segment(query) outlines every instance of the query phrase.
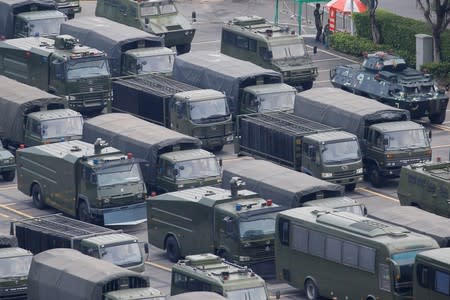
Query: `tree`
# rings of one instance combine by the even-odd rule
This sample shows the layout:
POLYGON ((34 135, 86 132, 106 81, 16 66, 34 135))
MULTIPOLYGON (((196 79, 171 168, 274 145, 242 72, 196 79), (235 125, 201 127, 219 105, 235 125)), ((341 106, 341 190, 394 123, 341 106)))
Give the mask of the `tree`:
POLYGON ((441 35, 446 29, 450 22, 450 5, 449 0, 416 0, 417 4, 422 10, 425 18, 432 28, 433 43, 434 49, 433 48, 434 56, 434 62, 441 62, 441 48, 442 44, 441 35))
POLYGON ((370 23, 372 35, 372 41, 378 45, 381 41, 381 33, 380 33, 376 19, 376 10, 378 6, 378 0, 362 0, 362 1, 368 8, 370 23))

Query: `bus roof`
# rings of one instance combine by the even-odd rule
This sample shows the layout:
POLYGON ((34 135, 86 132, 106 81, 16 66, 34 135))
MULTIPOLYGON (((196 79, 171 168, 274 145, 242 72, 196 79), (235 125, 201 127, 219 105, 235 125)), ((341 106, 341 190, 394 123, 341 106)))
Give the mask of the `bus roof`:
POLYGON ((418 253, 417 258, 420 258, 429 261, 439 262, 440 263, 445 264, 450 267, 450 248, 440 248, 438 249, 429 250, 418 253))

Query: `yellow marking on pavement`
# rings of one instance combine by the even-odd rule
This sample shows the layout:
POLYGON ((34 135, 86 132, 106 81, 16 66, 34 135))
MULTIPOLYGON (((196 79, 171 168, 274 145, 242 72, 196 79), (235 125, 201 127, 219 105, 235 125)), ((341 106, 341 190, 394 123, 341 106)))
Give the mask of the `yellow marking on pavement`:
POLYGON ((395 198, 379 193, 365 188, 356 188, 355 190, 365 191, 366 192, 371 194, 376 195, 381 197, 392 201, 399 202, 399 200, 395 198))
POLYGON ((145 260, 145 264, 147 264, 151 266, 155 267, 159 269, 165 270, 166 271, 171 272, 171 269, 166 267, 152 262, 146 261, 145 260))
POLYGON ((0 187, 0 191, 3 190, 17 189, 17 185, 16 184, 13 184, 9 185, 5 185, 0 187))
POLYGON ((9 219, 9 216, 4 214, 0 213, 0 217, 1 216, 5 218, 9 219))
POLYGON ((449 145, 440 145, 431 147, 432 149, 441 148, 445 148, 450 147, 450 143, 449 145))
POLYGON ((16 203, 12 203, 8 204, 0 204, 0 208, 2 208, 9 211, 14 213, 23 217, 30 218, 34 217, 33 216, 19 211, 15 209, 9 207, 9 205, 13 205, 16 203))
POLYGON ((432 127, 435 128, 445 131, 450 132, 450 128, 449 126, 434 124, 433 123, 432 127))

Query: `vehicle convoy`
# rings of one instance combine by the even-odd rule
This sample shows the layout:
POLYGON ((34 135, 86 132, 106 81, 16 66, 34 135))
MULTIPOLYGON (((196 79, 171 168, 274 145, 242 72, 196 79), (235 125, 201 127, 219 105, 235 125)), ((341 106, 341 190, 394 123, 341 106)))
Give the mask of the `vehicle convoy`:
POLYGON ((66 217, 61 214, 50 215, 30 218, 11 222, 10 233, 17 238, 19 247, 30 250, 34 255, 53 248, 69 248, 77 250, 84 254, 94 257, 137 272, 143 272, 145 268, 144 262, 145 260, 141 252, 137 237, 122 232, 122 230, 115 230, 92 224, 66 217))
POLYGON ((214 154, 200 148, 201 144, 200 140, 146 121, 128 114, 120 113, 111 113, 91 118, 85 122, 83 130, 83 141, 92 142, 101 137, 115 147, 125 152, 131 152, 137 157, 141 159, 141 167, 143 175, 149 194, 164 192, 168 192, 195 187, 213 185, 221 182, 221 170, 218 160, 214 154))
POLYGON ((150 73, 158 73, 171 75, 175 54, 171 49, 162 46, 165 44, 162 38, 132 27, 121 24, 104 18, 89 16, 71 20, 61 25, 60 29, 60 33, 70 35, 78 39, 84 45, 104 51, 107 55, 109 62, 111 76, 115 77, 133 74, 150 73))
POLYGON ((413 293, 414 299, 431 300, 445 300, 449 298, 450 294, 449 285, 450 287, 450 248, 444 248, 440 249, 435 249, 421 252, 416 255, 413 276, 413 293))
POLYGON ((247 267, 243 267, 229 262, 213 254, 208 253, 204 254, 190 255, 172 266, 171 289, 171 295, 175 295, 187 292, 196 291, 210 291, 222 295, 228 299, 248 299, 269 300, 270 298, 264 280, 247 267))
POLYGON ((205 51, 197 51, 176 57, 173 70, 173 79, 205 89, 214 89, 225 93, 228 100, 231 113, 235 116, 241 114, 282 110, 292 110, 294 106, 294 102, 296 89, 286 84, 282 83, 281 74, 272 70, 265 69, 252 63, 234 58, 223 54, 205 51))
POLYGON ((368 300, 383 299, 403 300, 412 299, 413 291, 412 279, 415 254, 425 250, 438 248, 436 241, 430 237, 409 231, 404 228, 391 225, 347 212, 337 212, 317 207, 302 207, 291 209, 278 213, 276 221, 275 240, 275 254, 277 278, 285 281, 295 288, 304 288, 307 299, 313 300, 322 297, 340 299, 364 299, 368 300))
POLYGON ((67 20, 67 16, 63 13, 56 10, 55 2, 48 0, 0 0, 0 40, 7 39, 28 37, 41 36, 58 36, 60 24, 67 20))
POLYGON ((170 47, 175 46, 178 54, 182 54, 190 51, 191 47, 191 43, 194 37, 195 30, 191 24, 178 10, 174 0, 145 0, 141 1, 127 0, 98 0, 96 6, 95 15, 99 17, 104 17, 119 23, 134 27, 164 38, 165 46, 170 47))
POLYGON ((204 187, 169 193, 150 198, 147 202, 148 234, 148 241, 153 245, 166 251, 170 260, 176 262, 182 257, 193 254, 213 253, 225 258, 230 262, 247 265, 260 275, 274 275, 274 255, 273 248, 274 224, 276 212, 284 209, 269 200, 264 200, 256 193, 246 190, 240 190, 246 184, 234 177, 230 191, 214 187, 204 187))
POLYGON ((137 77, 115 79, 112 83, 112 87, 114 98, 112 105, 113 111, 128 113, 187 135, 199 138, 202 143, 202 148, 215 151, 220 151, 224 145, 233 141, 233 124, 227 101, 223 93, 210 89, 201 90, 197 88, 172 79, 154 74, 148 74, 137 77))
POLYGON ((386 208, 372 211, 367 215, 370 217, 390 224, 400 226, 412 231, 426 235, 427 235, 435 239, 441 247, 450 247, 450 219, 436 215, 432 213, 424 211, 416 207, 408 206, 396 206, 398 205, 386 208))
POLYGON ((238 155, 248 155, 269 160, 290 168, 324 180, 339 184, 344 185, 347 191, 353 191, 357 183, 363 179, 363 166, 357 137, 353 134, 285 112, 269 112, 244 115, 238 116, 236 120, 236 137, 234 141, 235 151, 238 155))
POLYGON ((91 113, 100 112, 110 99, 110 76, 106 54, 93 48, 80 45, 73 37, 66 35, 60 35, 53 39, 38 37, 23 38, 0 41, 0 74, 56 95, 64 96, 68 100, 69 108, 82 112, 91 113))
POLYGON ((281 206, 287 209, 302 206, 318 206, 332 208, 341 211, 347 211, 362 215, 366 213, 365 206, 356 200, 343 196, 343 187, 339 185, 316 178, 284 167, 265 160, 259 160, 244 158, 243 159, 227 160, 223 161, 223 175, 221 188, 230 189, 230 180, 234 177, 240 177, 246 184, 246 188, 259 194, 262 198, 269 199, 281 206))
POLYGON ((303 38, 288 27, 283 27, 270 23, 264 18, 257 16, 243 16, 237 17, 222 26, 221 53, 243 60, 249 61, 264 68, 272 69, 282 74, 283 78, 283 82, 299 89, 306 90, 311 88, 318 75, 317 67, 314 66, 312 60, 307 51, 303 38))
POLYGON ((30 251, 17 247, 17 240, 14 236, 0 235, 0 299, 8 299, 27 300, 27 290, 28 288, 27 279, 30 266, 33 255, 30 251))
POLYGON ((50 94, 38 89, 8 78, 0 75, 0 138, 6 149, 14 150, 22 144, 26 147, 56 142, 60 142, 62 139, 69 140, 81 139, 83 123, 83 119, 80 113, 67 108, 67 101, 60 97, 50 94))
POLYGON ((146 189, 137 160, 133 159, 131 153, 126 155, 98 139, 93 145, 80 141, 73 141, 37 146, 21 149, 16 152, 17 168, 17 187, 23 193, 31 196, 35 206, 40 209, 50 206, 82 221, 91 223, 98 222, 107 225, 126 225, 143 223, 146 219, 145 210, 146 189))
POLYGON ((424 117, 428 117, 432 123, 439 124, 443 123, 445 119, 447 106, 449 99, 444 90, 438 89, 437 84, 429 74, 425 74, 412 68, 408 67, 404 59, 396 55, 382 52, 375 53, 366 55, 362 65, 348 65, 338 66, 330 71, 330 76, 331 82, 334 86, 353 93, 365 96, 395 107, 409 110, 412 118, 417 119, 424 117))
POLYGON ((42 252, 34 256, 31 265, 28 280, 29 285, 28 294, 28 300, 139 300, 147 299, 150 300, 164 300, 167 298, 159 291, 150 287, 150 282, 148 277, 138 273, 114 265, 108 262, 94 258, 72 249, 57 248, 42 252))
POLYGON ((423 164, 416 164, 403 167, 401 171, 399 184, 397 192, 401 205, 411 205, 436 214, 449 218, 450 216, 450 208, 449 204, 450 194, 450 162, 430 162, 423 164))
POLYGON ((354 134, 358 137, 362 154, 365 175, 375 187, 382 187, 386 178, 398 177, 402 166, 430 160, 432 151, 430 145, 430 141, 425 129, 422 125, 410 121, 410 115, 408 111, 391 107, 375 101, 334 88, 317 88, 300 93, 296 96, 294 112, 298 116, 341 129, 354 134))
POLYGON ((9 151, 4 148, 1 139, 0 142, 0 174, 2 177, 4 181, 13 181, 15 177, 15 171, 16 167, 15 158, 13 154, 9 151))

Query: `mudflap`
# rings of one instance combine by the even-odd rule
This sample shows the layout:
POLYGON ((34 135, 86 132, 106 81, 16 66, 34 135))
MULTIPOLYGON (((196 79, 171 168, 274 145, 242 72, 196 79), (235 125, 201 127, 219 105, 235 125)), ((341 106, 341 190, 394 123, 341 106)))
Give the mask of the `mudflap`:
POLYGON ((275 261, 274 259, 273 259, 262 262, 260 262, 248 264, 249 269, 250 268, 257 274, 266 280, 276 278, 275 261))
POLYGON ((109 209, 104 211, 103 215, 104 221, 104 226, 123 225, 136 225, 147 221, 146 205, 145 202, 143 203, 116 208, 109 209))

